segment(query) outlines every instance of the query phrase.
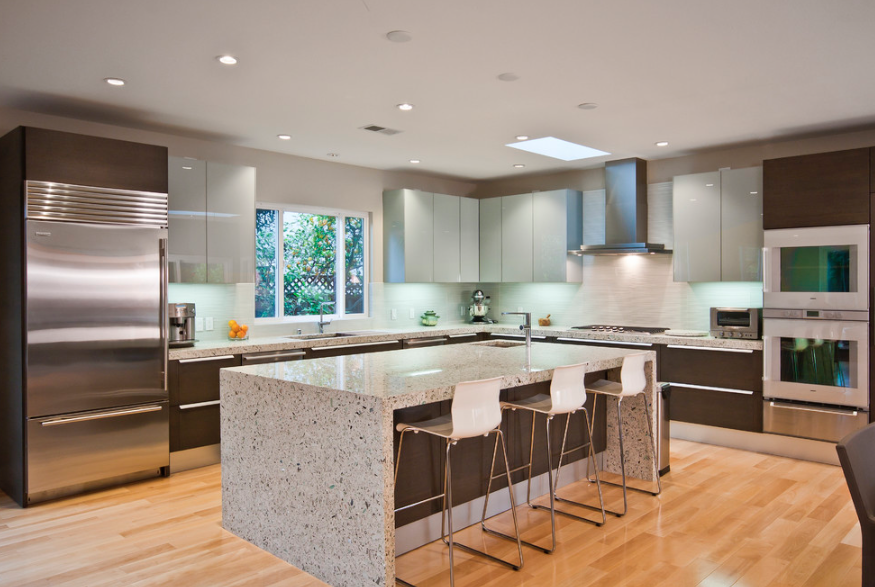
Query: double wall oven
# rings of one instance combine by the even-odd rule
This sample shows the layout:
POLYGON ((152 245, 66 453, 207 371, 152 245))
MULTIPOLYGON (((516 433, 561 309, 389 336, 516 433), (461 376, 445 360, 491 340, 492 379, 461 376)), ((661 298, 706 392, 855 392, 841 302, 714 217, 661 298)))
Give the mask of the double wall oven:
POLYGON ((764 231, 764 305, 763 318, 764 362, 764 431, 774 433, 835 442, 848 433, 867 424, 869 413, 869 225, 853 225, 764 231))

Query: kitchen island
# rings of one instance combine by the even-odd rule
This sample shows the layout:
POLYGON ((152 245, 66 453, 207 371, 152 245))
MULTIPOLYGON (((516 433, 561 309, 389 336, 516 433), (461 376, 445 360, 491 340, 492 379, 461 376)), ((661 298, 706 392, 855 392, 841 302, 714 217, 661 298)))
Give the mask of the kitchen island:
MULTIPOLYGON (((585 362, 590 373, 606 371, 615 377, 628 350, 533 343, 528 365, 525 346, 495 347, 488 342, 258 365, 221 371, 222 494, 224 528, 335 586, 394 585, 395 521, 393 418, 397 410, 451 400, 456 383, 501 376, 503 390, 550 381, 554 367, 585 362)), ((654 481, 652 462, 641 433, 646 425, 639 411, 631 412, 638 417, 626 422, 627 475, 654 481)), ((604 464, 605 469, 618 472, 619 457, 616 436, 609 419, 604 464)), ((647 365, 649 401, 653 405, 656 392, 652 353, 647 365)))

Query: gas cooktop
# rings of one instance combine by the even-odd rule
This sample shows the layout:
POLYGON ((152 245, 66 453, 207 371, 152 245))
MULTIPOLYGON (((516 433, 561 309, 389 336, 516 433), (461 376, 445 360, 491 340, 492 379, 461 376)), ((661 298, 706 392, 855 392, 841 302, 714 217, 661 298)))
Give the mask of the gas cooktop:
POLYGON ((587 331, 602 333, 637 333, 658 334, 667 330, 667 328, 653 327, 623 326, 599 325, 588 325, 586 326, 575 326, 571 329, 589 330, 587 331))

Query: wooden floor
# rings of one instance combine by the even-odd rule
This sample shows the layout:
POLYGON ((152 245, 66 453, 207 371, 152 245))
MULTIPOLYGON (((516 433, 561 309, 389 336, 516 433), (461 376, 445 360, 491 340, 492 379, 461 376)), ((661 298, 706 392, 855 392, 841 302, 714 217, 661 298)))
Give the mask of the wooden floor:
MULTIPOLYGON (((671 473, 664 478, 664 492, 659 498, 630 493, 630 513, 599 528, 564 518, 559 518, 559 547, 553 556, 525 549, 525 568, 517 573, 458 551, 456 555, 456 587, 601 585, 620 586, 752 586, 787 587, 859 585, 861 559, 859 528, 840 468, 675 440, 672 441, 671 473)), ((215 466, 22 510, 0 493, 0 586, 78 586, 179 585, 184 587, 281 585, 295 587, 324 584, 221 529, 220 470, 215 466)), ((438 541, 398 558, 398 575, 423 587, 449 585, 446 548, 438 541)), ((456 538, 509 558, 515 551, 515 545, 484 536, 477 526, 458 533, 456 538)), ((526 538, 539 542, 549 540, 549 515, 518 508, 526 538)), ((568 495, 593 496, 592 488, 582 482, 564 490, 568 495)), ((507 528, 510 517, 504 513, 494 525, 507 528)), ((616 506, 617 489, 607 489, 616 506)))

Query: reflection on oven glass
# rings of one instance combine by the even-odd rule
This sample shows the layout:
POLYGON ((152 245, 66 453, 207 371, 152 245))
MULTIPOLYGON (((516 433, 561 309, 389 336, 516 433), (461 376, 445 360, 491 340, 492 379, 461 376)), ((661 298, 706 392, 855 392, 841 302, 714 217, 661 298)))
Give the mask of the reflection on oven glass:
POLYGON ((852 291, 850 280, 850 266, 851 250, 855 246, 838 246, 786 247, 781 248, 781 278, 780 291, 785 292, 841 292, 846 293, 852 291))
POLYGON ((850 363, 850 341, 841 341, 801 338, 791 338, 781 337, 781 380, 787 382, 848 388, 852 387, 850 363))

